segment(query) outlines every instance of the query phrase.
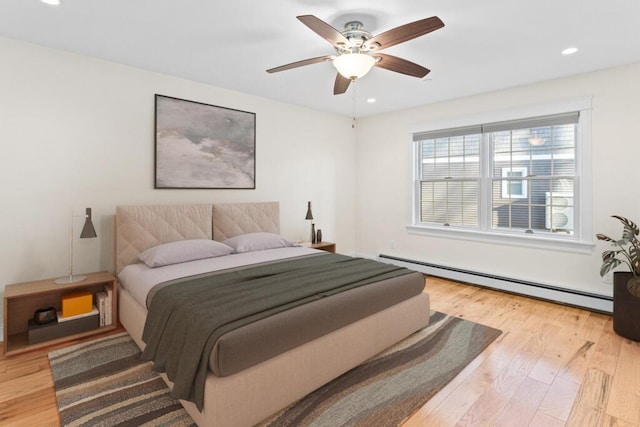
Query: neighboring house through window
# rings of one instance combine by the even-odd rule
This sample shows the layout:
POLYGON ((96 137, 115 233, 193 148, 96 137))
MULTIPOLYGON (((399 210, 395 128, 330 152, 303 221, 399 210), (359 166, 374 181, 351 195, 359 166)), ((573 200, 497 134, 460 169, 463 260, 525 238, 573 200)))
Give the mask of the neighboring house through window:
POLYGON ((478 123, 464 123, 460 126, 429 129, 412 133, 415 171, 413 179, 411 232, 433 234, 443 234, 489 240, 502 239, 526 245, 549 245, 571 250, 583 251, 592 243, 590 203, 590 102, 576 102, 564 107, 556 106, 553 114, 516 117, 500 121, 500 114, 495 115, 498 120, 478 123))

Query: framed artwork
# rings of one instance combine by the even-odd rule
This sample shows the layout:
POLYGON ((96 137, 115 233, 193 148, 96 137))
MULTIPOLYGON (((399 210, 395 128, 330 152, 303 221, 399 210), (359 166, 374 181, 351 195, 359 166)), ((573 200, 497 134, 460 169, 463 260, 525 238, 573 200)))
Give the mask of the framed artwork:
POLYGON ((155 94, 155 189, 255 189, 255 147, 256 117, 255 113, 248 112, 160 95, 155 94))

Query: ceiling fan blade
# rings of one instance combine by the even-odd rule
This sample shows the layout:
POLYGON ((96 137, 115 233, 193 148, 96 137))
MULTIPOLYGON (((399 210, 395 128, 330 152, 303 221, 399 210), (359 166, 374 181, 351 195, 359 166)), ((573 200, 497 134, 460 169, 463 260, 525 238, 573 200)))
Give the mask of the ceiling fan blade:
POLYGON ((387 48, 429 33, 445 26, 444 24, 437 16, 433 16, 397 27, 375 36, 366 42, 367 47, 378 50, 387 48))
POLYGON ((345 93, 349 86, 351 82, 351 79, 349 79, 343 76, 339 73, 337 73, 336 78, 334 85, 334 95, 337 95, 345 93))
POLYGON ((341 33, 330 25, 316 17, 312 15, 303 15, 296 18, 313 31, 328 41, 334 46, 339 45, 347 45, 349 42, 341 33))
POLYGON ((287 70, 299 67, 313 64, 332 60, 334 57, 330 55, 325 56, 317 57, 299 61, 277 67, 266 70, 269 73, 273 73, 287 70))
POLYGON ((431 70, 404 59, 391 55, 380 53, 376 53, 372 55, 377 61, 374 66, 396 72, 415 77, 421 78, 427 75, 431 70))

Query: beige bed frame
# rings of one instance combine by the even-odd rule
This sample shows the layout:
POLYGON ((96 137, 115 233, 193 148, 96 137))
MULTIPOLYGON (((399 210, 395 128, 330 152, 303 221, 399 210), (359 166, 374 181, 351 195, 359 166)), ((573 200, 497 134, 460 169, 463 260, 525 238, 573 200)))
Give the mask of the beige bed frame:
MULTIPOLYGON (((180 401, 199 426, 225 427, 254 425, 373 356, 428 324, 429 314, 429 298, 425 292, 391 307, 231 376, 218 378, 210 372, 206 380, 204 409, 200 413, 192 402, 180 401)), ((118 206, 116 214, 116 269, 118 273, 127 265, 138 262, 137 253, 159 244, 178 240, 202 238, 221 240, 240 234, 261 231, 279 233, 279 207, 277 202, 260 203, 197 205, 176 205, 118 206)), ((141 349, 145 346, 141 338, 147 311, 125 289, 119 290, 119 319, 141 349)), ((171 385, 165 376, 164 381, 171 385)))

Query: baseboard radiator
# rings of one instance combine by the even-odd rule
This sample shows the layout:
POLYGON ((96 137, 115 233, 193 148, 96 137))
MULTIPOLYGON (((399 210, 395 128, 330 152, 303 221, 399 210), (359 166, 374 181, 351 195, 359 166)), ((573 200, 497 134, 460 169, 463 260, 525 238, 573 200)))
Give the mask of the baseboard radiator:
POLYGON ((412 260, 384 254, 379 254, 380 261, 386 262, 416 270, 425 274, 494 289, 531 297, 608 314, 612 313, 613 307, 613 301, 612 297, 558 287, 522 280, 438 265, 420 261, 412 260))

